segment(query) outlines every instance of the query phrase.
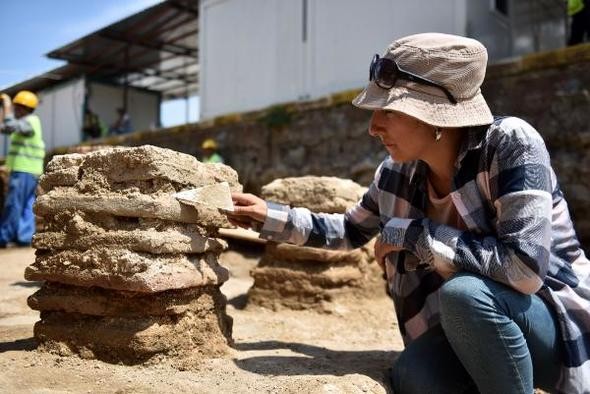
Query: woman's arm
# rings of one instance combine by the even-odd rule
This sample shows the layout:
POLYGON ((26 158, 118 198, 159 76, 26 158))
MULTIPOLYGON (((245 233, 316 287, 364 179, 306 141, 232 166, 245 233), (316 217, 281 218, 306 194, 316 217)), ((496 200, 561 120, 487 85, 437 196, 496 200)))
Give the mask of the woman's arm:
MULTIPOLYGON (((303 246, 322 247, 333 249, 348 249, 362 246, 378 233, 380 221, 377 201, 378 189, 374 181, 361 200, 344 214, 335 214, 313 213, 305 208, 291 208, 285 205, 267 202, 251 194, 232 193, 235 207, 234 212, 227 215, 235 224, 248 227, 252 219, 261 225, 261 237, 267 239, 280 242, 287 242, 303 246)), ((377 174, 381 171, 377 169, 377 174)))
MULTIPOLYGON (((542 286, 549 264, 551 236, 552 199, 550 159, 543 140, 533 128, 525 122, 511 118, 499 127, 506 128, 491 131, 498 132, 494 155, 485 175, 489 180, 491 199, 496 211, 495 234, 482 235, 471 231, 463 231, 425 219, 390 219, 383 231, 384 241, 409 250, 421 260, 428 263, 437 271, 444 265, 481 274, 508 285, 525 294, 533 294, 542 286)), ((461 202, 472 198, 482 198, 476 191, 459 188, 454 197, 461 202)), ((465 212, 465 206, 458 206, 459 213, 475 218, 484 213, 478 212, 465 212)))

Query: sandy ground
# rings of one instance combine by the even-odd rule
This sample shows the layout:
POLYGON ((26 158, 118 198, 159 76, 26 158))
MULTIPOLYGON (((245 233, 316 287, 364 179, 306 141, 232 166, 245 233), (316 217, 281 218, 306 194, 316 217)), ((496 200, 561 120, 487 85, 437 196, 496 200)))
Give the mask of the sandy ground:
POLYGON ((74 357, 62 357, 36 351, 33 336, 33 323, 38 320, 38 312, 29 309, 25 299, 39 287, 39 283, 27 282, 23 279, 24 268, 34 260, 34 249, 18 248, 0 250, 0 392, 13 393, 161 393, 165 392, 222 393, 380 393, 389 392, 386 383, 386 370, 403 347, 396 325, 391 302, 385 295, 356 306, 344 306, 329 315, 303 311, 287 311, 277 312, 255 307, 246 307, 246 293, 252 282, 248 273, 257 263, 261 251, 259 246, 248 247, 243 244, 233 244, 233 248, 222 255, 222 262, 231 272, 231 278, 222 288, 229 301, 228 312, 234 319, 233 331, 234 347, 226 357, 206 361, 195 370, 180 371, 164 363, 149 367, 117 365, 74 357))

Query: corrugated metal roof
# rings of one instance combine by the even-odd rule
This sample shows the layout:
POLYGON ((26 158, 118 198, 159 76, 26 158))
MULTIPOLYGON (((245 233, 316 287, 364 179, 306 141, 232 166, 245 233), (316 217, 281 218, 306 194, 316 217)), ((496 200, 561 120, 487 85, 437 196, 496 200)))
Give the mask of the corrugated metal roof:
POLYGON ((190 0, 167 0, 121 20, 54 50, 46 55, 51 58, 65 60, 68 64, 14 85, 5 90, 11 95, 24 88, 35 91, 46 88, 57 83, 84 75, 91 79, 112 83, 156 91, 162 94, 163 100, 197 94, 199 85, 198 35, 198 1, 190 0))

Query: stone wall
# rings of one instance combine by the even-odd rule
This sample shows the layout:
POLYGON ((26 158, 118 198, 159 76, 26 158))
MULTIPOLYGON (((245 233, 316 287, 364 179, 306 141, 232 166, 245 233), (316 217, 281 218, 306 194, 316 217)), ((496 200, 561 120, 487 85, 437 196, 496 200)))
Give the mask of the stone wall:
MULTIPOLYGON (((239 172, 241 182, 248 191, 259 192, 261 186, 277 178, 310 175, 334 176, 351 179, 365 186, 370 182, 375 167, 386 154, 378 142, 366 134, 370 113, 353 107, 350 103, 357 91, 348 91, 316 101, 277 106, 261 111, 242 114, 232 114, 204 122, 152 132, 139 133, 97 141, 102 144, 125 145, 151 144, 199 156, 199 147, 204 138, 213 137, 217 139, 227 163, 239 172)), ((590 176, 590 154, 586 152, 590 144, 590 76, 587 71, 590 66, 590 45, 581 45, 555 51, 527 56, 512 62, 490 66, 483 91, 494 113, 521 116, 535 126, 546 139, 555 168, 575 219, 578 232, 586 247, 590 246, 590 182, 585 181, 590 176)))

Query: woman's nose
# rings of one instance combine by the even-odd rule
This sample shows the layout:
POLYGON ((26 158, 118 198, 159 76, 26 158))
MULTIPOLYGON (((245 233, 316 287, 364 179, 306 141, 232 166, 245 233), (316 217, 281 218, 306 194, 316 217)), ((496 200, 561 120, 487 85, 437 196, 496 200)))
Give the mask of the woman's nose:
POLYGON ((380 135, 379 128, 375 127, 371 124, 369 127, 368 131, 369 135, 373 137, 377 137, 380 135))
POLYGON ((368 129, 368 134, 373 137, 374 137, 378 136, 378 132, 379 128, 378 129, 376 119, 377 114, 374 112, 371 117, 368 129))

